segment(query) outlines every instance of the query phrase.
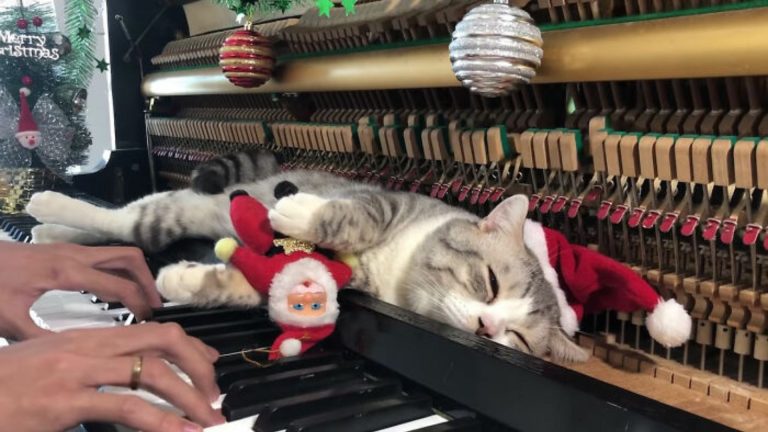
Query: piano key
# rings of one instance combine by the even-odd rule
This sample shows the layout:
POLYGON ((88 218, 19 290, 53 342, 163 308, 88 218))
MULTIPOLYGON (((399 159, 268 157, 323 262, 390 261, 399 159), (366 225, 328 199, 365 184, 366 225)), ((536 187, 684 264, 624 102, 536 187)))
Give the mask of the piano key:
POLYGON ((222 405, 222 411, 225 417, 232 420, 249 416, 259 407, 261 407, 274 400, 302 394, 331 386, 343 385, 350 382, 365 382, 361 361, 348 363, 326 365, 279 373, 262 377, 238 381, 232 384, 227 390, 227 396, 222 405))
POLYGON ((294 357, 282 359, 273 363, 267 368, 259 368, 252 364, 244 360, 240 354, 229 356, 224 356, 214 365, 217 376, 217 383, 222 390, 228 389, 230 385, 237 381, 249 378, 254 378, 270 374, 336 363, 341 363, 342 359, 338 353, 320 353, 318 354, 308 354, 298 357, 294 357))
POLYGON ((229 333, 253 329, 263 325, 263 319, 254 320, 250 319, 245 320, 240 320, 223 322, 197 326, 187 327, 185 329, 186 333, 191 336, 198 337, 218 335, 224 333, 229 333))
POLYGON ((294 422, 287 428, 287 432, 335 432, 339 431, 352 432, 364 432, 391 427, 433 415, 430 398, 426 396, 408 396, 385 399, 348 406, 326 413, 303 418, 294 422))
MULTIPOLYGON (((454 421, 449 421, 445 418, 436 414, 428 417, 415 420, 399 425, 394 426, 379 430, 378 432, 402 432, 427 431, 432 432, 434 427, 435 428, 452 423, 454 421)), ((434 430, 450 432, 457 431, 465 431, 469 432, 474 431, 479 431, 479 428, 473 429, 462 429, 463 425, 458 425, 453 428, 439 429, 434 430)))
POLYGON ((219 322, 226 320, 234 320, 255 319, 261 317, 267 319, 261 311, 255 310, 231 309, 210 309, 208 310, 200 310, 193 312, 157 316, 153 317, 153 321, 162 323, 167 322, 175 322, 184 327, 189 327, 209 324, 219 322))
POLYGON ((220 425, 214 426, 204 429, 204 432, 248 432, 252 431, 252 427, 258 416, 249 417, 237 420, 220 425))
POLYGON ((201 341, 217 350, 220 353, 234 353, 253 348, 262 348, 269 347, 279 334, 279 329, 271 327, 269 328, 257 328, 250 330, 240 331, 224 334, 220 334, 198 337, 201 341))
POLYGON ((332 411, 337 408, 359 403, 397 397, 401 392, 401 387, 399 381, 387 380, 378 382, 360 383, 354 382, 315 391, 270 402, 267 406, 258 411, 258 418, 253 429, 258 432, 271 432, 284 429, 293 422, 301 418, 321 414, 332 411))
MULTIPOLYGON (((432 421, 436 423, 420 425, 420 429, 412 429, 413 432, 480 432, 481 429, 479 420, 469 417, 465 417, 446 421, 444 418, 438 416, 434 416, 429 418, 416 421, 412 423, 422 422, 426 423, 432 421), (437 421, 436 417, 440 418, 443 421, 437 421)), ((395 427, 381 432, 400 432, 395 427)))

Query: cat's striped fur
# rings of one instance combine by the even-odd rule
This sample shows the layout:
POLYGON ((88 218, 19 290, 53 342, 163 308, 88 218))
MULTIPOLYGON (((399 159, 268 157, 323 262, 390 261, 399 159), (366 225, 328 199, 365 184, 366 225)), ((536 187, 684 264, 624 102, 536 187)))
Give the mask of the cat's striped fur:
MULTIPOLYGON (((473 214, 421 195, 384 191, 371 185, 355 183, 324 173, 301 171, 279 172, 277 161, 267 153, 231 155, 198 168, 192 189, 155 194, 116 210, 101 209, 53 192, 35 194, 27 210, 43 224, 32 231, 36 242, 75 241, 84 243, 111 240, 134 242, 149 251, 156 251, 183 237, 221 238, 235 235, 228 214, 228 192, 242 188, 271 207, 270 220, 277 231, 358 257, 351 286, 398 305, 468 331, 480 333, 498 342, 538 355, 552 354, 556 360, 582 360, 586 354, 561 330, 562 299, 558 299, 535 254, 526 246, 523 237, 528 200, 514 196, 501 204, 483 221, 473 214), (301 192, 276 201, 272 193, 277 183, 286 180, 295 183, 301 192), (206 194, 221 189, 222 193, 206 194)), ((181 263, 162 270, 157 284, 165 296, 180 301, 205 304, 225 302, 251 304, 261 301, 235 268, 227 266, 181 263)))

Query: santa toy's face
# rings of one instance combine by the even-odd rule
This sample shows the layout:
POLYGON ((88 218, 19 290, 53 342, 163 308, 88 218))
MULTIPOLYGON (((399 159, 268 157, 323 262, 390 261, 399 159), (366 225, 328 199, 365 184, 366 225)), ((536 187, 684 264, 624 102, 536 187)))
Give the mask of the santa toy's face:
POLYGON ((295 316, 300 317, 318 317, 323 316, 326 312, 327 306, 327 295, 325 289, 316 283, 311 281, 307 281, 293 288, 286 298, 288 311, 295 316))
POLYGON ((16 138, 20 145, 26 149, 33 150, 39 146, 41 142, 41 135, 39 131, 28 131, 26 132, 20 132, 16 134, 16 138))

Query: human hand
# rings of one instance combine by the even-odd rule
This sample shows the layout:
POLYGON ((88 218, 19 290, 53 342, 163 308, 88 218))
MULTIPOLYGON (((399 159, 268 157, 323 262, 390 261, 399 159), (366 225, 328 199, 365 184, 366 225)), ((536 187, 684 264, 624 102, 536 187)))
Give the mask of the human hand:
POLYGON ((84 422, 104 422, 115 423, 146 432, 196 432, 210 426, 223 423, 225 419, 210 406, 219 396, 212 365, 219 353, 198 340, 189 336, 176 324, 147 323, 133 326, 102 329, 74 330, 40 337, 0 349, 0 416, 4 424, 13 425, 13 430, 23 432, 66 430, 84 422), (137 355, 143 357, 138 387, 156 394, 184 412, 194 423, 156 407, 136 396, 99 392, 99 387, 106 385, 129 387, 137 355), (191 377, 192 385, 185 382, 163 360, 173 363, 191 377))
POLYGON ((85 290, 106 301, 120 301, 140 319, 148 318, 151 314, 151 308, 162 306, 162 302, 142 253, 139 249, 130 247, 89 247, 71 244, 34 245, 0 241, 0 335, 17 339, 25 339, 50 333, 35 324, 29 315, 29 309, 36 300, 47 291, 56 289, 74 291, 85 290))

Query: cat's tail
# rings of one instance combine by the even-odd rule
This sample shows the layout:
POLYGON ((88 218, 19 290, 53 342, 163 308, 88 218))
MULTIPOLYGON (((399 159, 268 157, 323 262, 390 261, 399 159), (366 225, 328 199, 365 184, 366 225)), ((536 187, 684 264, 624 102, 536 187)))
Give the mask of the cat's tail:
POLYGON ((224 155, 208 161, 200 165, 192 172, 191 187, 197 192, 205 194, 218 194, 223 192, 226 187, 235 184, 253 182, 273 175, 280 171, 278 156, 272 152, 261 150, 251 150, 232 154, 224 155))

